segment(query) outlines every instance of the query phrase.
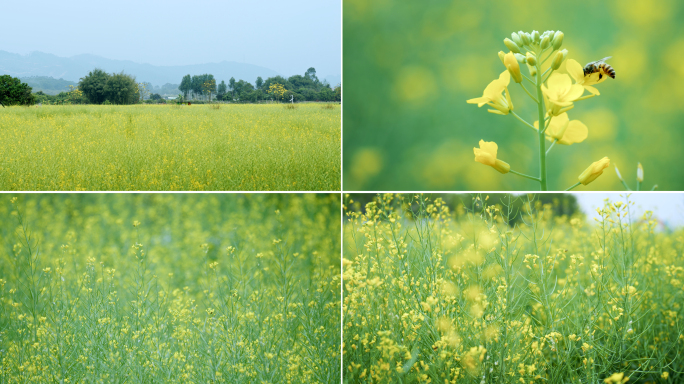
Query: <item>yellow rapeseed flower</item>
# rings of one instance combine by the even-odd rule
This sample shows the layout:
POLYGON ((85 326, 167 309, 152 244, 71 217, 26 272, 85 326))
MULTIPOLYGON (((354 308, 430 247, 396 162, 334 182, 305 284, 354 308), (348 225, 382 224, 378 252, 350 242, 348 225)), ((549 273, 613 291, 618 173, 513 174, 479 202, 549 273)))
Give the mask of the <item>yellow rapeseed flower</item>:
MULTIPOLYGON (((585 140, 588 136, 588 129, 585 124, 578 120, 574 120, 570 121, 566 112, 553 118, 545 132, 544 132, 548 140, 552 141, 557 140, 558 144, 570 145, 575 143, 579 143, 585 140)), ((539 129, 539 123, 537 120, 534 124, 535 128, 539 129)))
POLYGON ((510 52, 504 55, 504 63, 513 79, 517 83, 522 83, 522 76, 519 64, 513 52, 510 52))
POLYGON ((489 112, 502 115, 507 115, 513 108, 513 107, 507 87, 510 82, 510 74, 508 69, 500 74, 499 78, 492 81, 485 89, 482 97, 467 100, 467 103, 476 104, 480 107, 486 104, 494 108, 488 110, 489 112))
POLYGON ((610 384, 622 384, 626 383, 629 379, 629 377, 624 377, 624 373, 614 373, 609 377, 604 380, 605 383, 610 384))
POLYGON ((572 84, 570 77, 566 74, 553 73, 548 80, 546 85, 541 86, 543 92, 551 103, 559 107, 568 107, 572 105, 575 100, 582 96, 584 89, 582 85, 576 84, 572 84))
POLYGON ((480 140, 479 144, 481 148, 474 148, 475 161, 482 163, 482 164, 491 166, 502 174, 507 174, 510 170, 510 165, 507 163, 497 159, 497 155, 498 147, 495 142, 485 142, 484 140, 480 140))
POLYGON ((610 165, 610 159, 607 157, 602 158, 602 159, 591 164, 578 178, 581 184, 586 185, 590 183, 603 173, 603 170, 610 165))
POLYGON ((606 80, 609 76, 604 76, 599 79, 599 73, 594 73, 587 75, 584 74, 583 67, 576 61, 572 59, 567 60, 566 68, 568 73, 575 81, 577 85, 581 85, 585 89, 591 93, 595 95, 600 95, 600 93, 593 85, 600 83, 606 80))

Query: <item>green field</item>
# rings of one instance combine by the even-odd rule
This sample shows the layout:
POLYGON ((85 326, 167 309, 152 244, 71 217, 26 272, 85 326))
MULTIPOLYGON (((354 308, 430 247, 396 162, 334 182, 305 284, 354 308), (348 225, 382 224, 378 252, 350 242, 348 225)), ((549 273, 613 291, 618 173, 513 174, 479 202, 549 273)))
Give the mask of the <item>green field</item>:
POLYGON ((101 191, 137 190, 144 191, 208 190, 223 191, 242 190, 246 191, 275 190, 327 191, 340 189, 340 105, 311 103, 295 105, 296 109, 288 109, 282 104, 202 105, 66 106, 12 107, 0 109, 0 190, 13 191, 78 191, 82 190, 101 191))
POLYGON ((330 383, 340 379, 340 195, 210 194, 44 194, 20 195, 14 204, 8 194, 0 197, 0 232, 4 242, 0 254, 0 381, 6 383, 302 383, 330 383))
POLYGON ((492 200, 482 194, 458 203, 421 195, 387 195, 378 196, 363 206, 356 199, 368 201, 366 196, 350 195, 345 202, 347 219, 344 225, 343 371, 346 383, 550 383, 622 384, 627 383, 681 383, 684 379, 684 291, 683 228, 667 228, 648 212, 635 218, 633 204, 623 196, 614 202, 607 201, 594 222, 581 214, 562 215, 562 203, 541 204, 533 195, 492 200))

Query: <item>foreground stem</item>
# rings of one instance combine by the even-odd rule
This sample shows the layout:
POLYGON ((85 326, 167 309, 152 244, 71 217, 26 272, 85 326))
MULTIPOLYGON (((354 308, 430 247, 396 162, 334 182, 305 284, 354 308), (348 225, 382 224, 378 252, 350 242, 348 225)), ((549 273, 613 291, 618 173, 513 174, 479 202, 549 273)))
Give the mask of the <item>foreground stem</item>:
MULTIPOLYGON (((539 146, 540 182, 542 191, 548 191, 547 184, 546 159, 546 149, 545 136, 543 130, 539 129, 538 133, 539 141, 539 146)), ((545 112, 542 91, 541 87, 542 83, 541 62, 538 61, 537 64, 536 85, 535 85, 537 93, 538 107, 538 120, 540 123, 545 121, 544 116, 545 112)))

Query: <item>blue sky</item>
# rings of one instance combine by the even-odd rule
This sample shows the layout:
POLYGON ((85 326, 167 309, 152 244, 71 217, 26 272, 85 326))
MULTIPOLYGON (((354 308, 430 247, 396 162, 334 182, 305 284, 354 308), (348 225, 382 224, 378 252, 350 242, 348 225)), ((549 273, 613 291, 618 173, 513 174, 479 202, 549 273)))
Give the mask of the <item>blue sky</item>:
POLYGON ((244 62, 270 68, 286 76, 304 73, 308 67, 315 67, 319 78, 341 75, 341 1, 316 1, 312 0, 282 1, 267 0, 251 1, 206 1, 152 0, 140 1, 122 0, 105 2, 77 0, 55 1, 35 0, 30 2, 8 1, 2 4, 4 38, 0 42, 0 50, 22 54, 39 51, 67 57, 82 54, 92 54, 112 59, 125 60, 156 65, 184 65, 226 61, 244 62))

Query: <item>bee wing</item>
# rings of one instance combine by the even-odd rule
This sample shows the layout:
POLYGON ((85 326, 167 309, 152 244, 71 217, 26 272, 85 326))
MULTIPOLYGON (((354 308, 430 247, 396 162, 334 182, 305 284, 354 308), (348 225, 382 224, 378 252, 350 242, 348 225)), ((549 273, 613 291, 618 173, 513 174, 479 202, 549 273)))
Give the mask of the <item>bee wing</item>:
POLYGON ((607 56, 609 57, 605 57, 597 61, 598 62, 604 62, 609 59, 613 57, 611 56, 607 56))

